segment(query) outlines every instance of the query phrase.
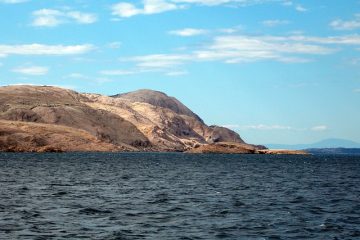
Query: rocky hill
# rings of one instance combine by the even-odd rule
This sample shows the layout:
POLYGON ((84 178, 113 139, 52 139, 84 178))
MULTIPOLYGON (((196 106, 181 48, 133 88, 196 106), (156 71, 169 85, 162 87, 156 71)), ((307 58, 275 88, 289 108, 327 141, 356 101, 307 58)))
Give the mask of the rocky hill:
POLYGON ((70 90, 56 87, 44 86, 9 86, 0 88, 0 151, 136 151, 189 151, 193 149, 222 142, 239 144, 247 149, 257 149, 261 147, 246 144, 238 134, 226 128, 215 126, 207 126, 201 118, 176 99, 160 92, 149 90, 144 90, 112 96, 106 96, 95 94, 83 94, 70 90))

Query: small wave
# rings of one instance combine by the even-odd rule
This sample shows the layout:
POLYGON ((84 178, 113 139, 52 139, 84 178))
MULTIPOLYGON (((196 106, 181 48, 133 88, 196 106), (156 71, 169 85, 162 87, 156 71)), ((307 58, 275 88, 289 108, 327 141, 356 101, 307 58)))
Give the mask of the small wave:
POLYGON ((55 197, 59 197, 69 194, 67 193, 69 192, 62 191, 58 192, 51 195, 55 197))
POLYGON ((89 208, 84 208, 80 210, 79 211, 80 214, 92 215, 95 214, 104 214, 113 213, 109 210, 102 210, 94 208, 91 208, 87 207, 89 208))

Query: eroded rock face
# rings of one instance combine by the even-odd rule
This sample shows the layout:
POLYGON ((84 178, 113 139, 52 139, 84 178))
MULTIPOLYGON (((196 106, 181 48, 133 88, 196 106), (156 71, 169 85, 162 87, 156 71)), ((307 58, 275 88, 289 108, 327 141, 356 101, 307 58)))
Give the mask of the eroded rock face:
POLYGON ((63 151, 119 151, 186 151, 195 147, 221 142, 232 142, 246 145, 237 133, 225 128, 216 126, 207 126, 201 118, 176 99, 160 92, 148 90, 141 90, 130 93, 116 95, 112 97, 95 94, 81 94, 71 90, 46 86, 9 86, 0 88, 0 142, 3 147, 0 151, 10 150, 33 151, 56 150, 63 151), (21 122, 21 131, 15 131, 12 124, 19 126, 21 122), (77 131, 88 134, 86 137, 77 131), (76 140, 84 144, 75 144, 76 140), (69 142, 67 147, 65 141, 69 142))

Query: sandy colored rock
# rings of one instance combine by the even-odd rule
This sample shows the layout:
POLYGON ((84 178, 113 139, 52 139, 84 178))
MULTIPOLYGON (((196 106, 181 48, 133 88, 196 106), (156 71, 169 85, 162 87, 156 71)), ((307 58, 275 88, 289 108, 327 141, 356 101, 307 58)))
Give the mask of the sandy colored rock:
POLYGON ((133 124, 125 120, 119 116, 106 111, 94 109, 83 103, 86 98, 82 95, 71 90, 54 87, 42 86, 11 86, 0 88, 0 119, 11 121, 16 121, 40 123, 65 126, 86 131, 100 141, 119 145, 124 144, 131 145, 135 147, 143 148, 150 147, 150 142, 133 124))

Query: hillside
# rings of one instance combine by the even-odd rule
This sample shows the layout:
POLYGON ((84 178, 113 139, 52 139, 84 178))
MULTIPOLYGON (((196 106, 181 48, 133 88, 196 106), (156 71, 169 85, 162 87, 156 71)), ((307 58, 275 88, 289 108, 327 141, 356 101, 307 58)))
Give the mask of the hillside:
POLYGON ((207 126, 201 118, 176 99, 158 91, 144 90, 112 96, 106 96, 95 94, 82 94, 71 90, 48 86, 9 86, 0 88, 0 151, 185 151, 202 146, 222 142, 236 143, 254 148, 258 146, 247 145, 234 131, 218 126, 207 126))

